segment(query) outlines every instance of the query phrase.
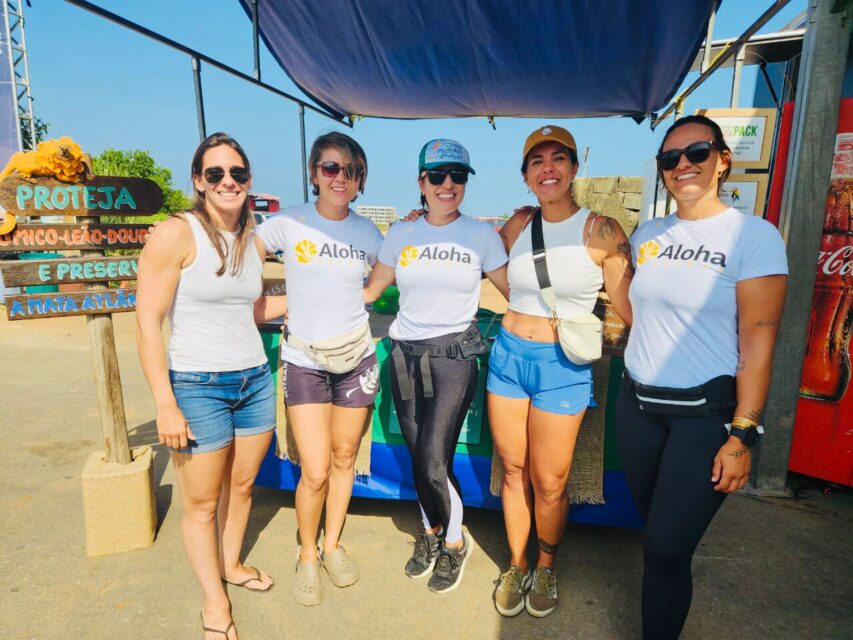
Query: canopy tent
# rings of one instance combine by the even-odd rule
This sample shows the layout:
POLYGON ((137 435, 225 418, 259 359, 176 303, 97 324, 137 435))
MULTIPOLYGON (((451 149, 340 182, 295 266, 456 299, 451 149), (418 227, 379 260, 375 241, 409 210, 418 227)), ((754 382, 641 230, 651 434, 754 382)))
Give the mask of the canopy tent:
POLYGON ((258 33, 286 73, 312 99, 333 113, 394 118, 424 118, 476 116, 549 117, 645 116, 665 106, 682 83, 706 35, 708 19, 718 0, 571 0, 450 0, 440 3, 423 0, 291 0, 287 2, 239 0, 251 19, 256 1, 258 33))

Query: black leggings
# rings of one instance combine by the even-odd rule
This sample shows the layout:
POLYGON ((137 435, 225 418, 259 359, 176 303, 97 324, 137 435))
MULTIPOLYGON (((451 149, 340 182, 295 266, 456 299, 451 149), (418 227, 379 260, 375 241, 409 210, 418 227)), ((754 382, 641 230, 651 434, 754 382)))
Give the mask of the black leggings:
MULTIPOLYGON (((406 441, 411 455, 415 487, 424 518, 425 527, 433 528, 442 525, 450 543, 461 541, 462 502, 460 486, 453 472, 452 461, 463 423, 476 389, 478 378, 477 359, 460 360, 443 357, 430 357, 429 361, 434 397, 424 397, 419 356, 405 355, 406 375, 410 381, 414 392, 412 400, 402 400, 396 372, 392 370, 392 393, 402 434, 406 441)), ((422 341, 440 345, 449 344, 457 335, 453 334, 422 341)))
POLYGON ((644 566, 642 596, 643 638, 653 640, 674 639, 679 636, 690 607, 692 596, 692 556, 700 540, 727 494, 715 491, 711 481, 713 459, 728 437, 725 423, 731 420, 732 414, 698 417, 662 416, 642 412, 633 398, 623 388, 616 403, 616 432, 623 466, 633 497, 646 523, 644 542, 644 566))

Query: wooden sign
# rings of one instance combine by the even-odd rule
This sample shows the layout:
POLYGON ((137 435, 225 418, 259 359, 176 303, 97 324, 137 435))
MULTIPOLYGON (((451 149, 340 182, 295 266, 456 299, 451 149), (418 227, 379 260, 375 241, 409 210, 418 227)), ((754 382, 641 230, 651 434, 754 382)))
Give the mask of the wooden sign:
POLYGON ((54 178, 38 177, 30 180, 11 175, 0 182, 0 205, 12 214, 34 216, 56 215, 85 217, 110 215, 119 216, 149 215, 159 212, 163 203, 163 195, 159 186, 152 180, 130 177, 95 176, 81 183, 65 183, 54 178))
POLYGON ((262 295, 267 296, 286 295, 286 280, 277 278, 263 278, 263 290, 262 295))
POLYGON ((109 225, 108 224, 23 224, 16 226, 12 232, 0 236, 0 252, 19 252, 74 249, 87 250, 127 248, 141 248, 148 239, 150 224, 121 224, 109 225))
POLYGON ((138 270, 137 256, 114 257, 110 258, 94 256, 82 258, 69 258, 50 260, 16 261, 0 261, 0 266, 5 284, 11 287, 35 284, 85 283, 124 280, 135 280, 138 270))
POLYGON ((630 329, 614 310, 609 298, 606 293, 600 292, 593 313, 603 320, 603 340, 602 351, 604 355, 624 357, 624 351, 627 345, 630 329))
POLYGON ((136 291, 129 289, 105 289, 104 290, 67 293, 54 293, 7 296, 6 301, 7 318, 10 321, 80 315, 104 314, 131 311, 135 310, 136 291))
POLYGON ((731 149, 734 168, 768 169, 769 165, 772 143, 777 115, 777 110, 772 108, 763 109, 755 108, 730 108, 726 109, 697 109, 696 114, 707 116, 720 126, 726 142, 731 149))

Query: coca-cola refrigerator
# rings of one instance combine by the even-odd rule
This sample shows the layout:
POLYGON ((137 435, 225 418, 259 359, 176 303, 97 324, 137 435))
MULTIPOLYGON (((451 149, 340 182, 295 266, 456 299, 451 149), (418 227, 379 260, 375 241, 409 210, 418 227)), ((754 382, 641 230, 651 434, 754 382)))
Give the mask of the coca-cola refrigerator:
POLYGON ((824 225, 811 313, 789 466, 790 470, 836 483, 853 486, 853 389, 851 385, 851 366, 850 339, 853 326, 853 97, 842 100, 832 175, 826 199, 824 225))

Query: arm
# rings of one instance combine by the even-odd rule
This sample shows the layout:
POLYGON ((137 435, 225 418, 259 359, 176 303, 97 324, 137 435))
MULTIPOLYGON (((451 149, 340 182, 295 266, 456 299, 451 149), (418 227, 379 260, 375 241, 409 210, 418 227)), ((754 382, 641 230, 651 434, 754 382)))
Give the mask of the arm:
POLYGON ((498 268, 484 274, 494 285, 507 301, 509 298, 509 286, 507 276, 507 263, 498 268))
POLYGON ((177 219, 171 219, 157 226, 147 241, 140 257, 137 284, 137 342, 140 359, 144 374, 154 397, 157 409, 156 421, 160 443, 175 448, 186 448, 188 438, 194 438, 182 413, 178 407, 169 380, 167 359, 162 334, 162 322, 172 303, 183 263, 192 252, 192 235, 187 223, 177 219))
POLYGON ((631 257, 630 244, 626 235, 620 224, 612 218, 600 215, 594 230, 606 251, 602 264, 605 290, 609 297, 614 310, 629 327, 632 323, 632 310, 628 295, 628 291, 634 272, 631 257))
POLYGON ((255 302, 254 311, 254 320, 256 324, 261 324, 265 322, 283 317, 287 317, 288 313, 287 299, 287 295, 277 295, 275 296, 262 296, 255 302))
MULTIPOLYGON (((772 368, 773 351, 783 311, 788 277, 780 274, 743 280, 736 284, 738 322, 739 358, 736 375, 737 395, 736 417, 743 417, 759 423, 768 392, 772 368)), ((712 481, 717 482, 715 490, 730 493, 742 488, 746 484, 751 468, 751 449, 745 446, 738 438, 730 437, 715 457, 712 481)))
POLYGON ((378 261, 373 267, 367 283, 364 288, 364 303, 371 303, 378 299, 384 290, 394 282, 395 278, 395 269, 383 263, 378 261))
POLYGON ((512 247, 524 228, 535 212, 537 208, 530 206, 526 206, 515 210, 514 214, 502 227, 499 233, 504 243, 507 253, 509 253, 512 247))

